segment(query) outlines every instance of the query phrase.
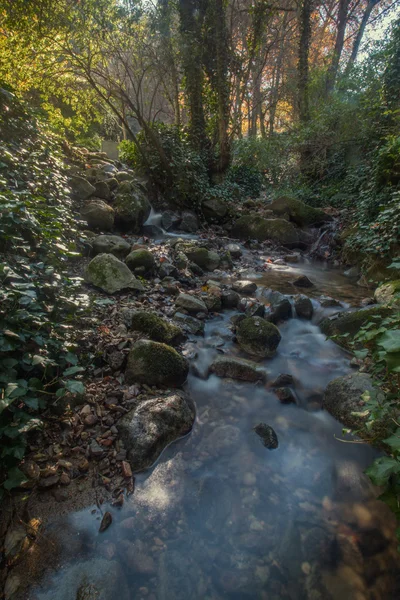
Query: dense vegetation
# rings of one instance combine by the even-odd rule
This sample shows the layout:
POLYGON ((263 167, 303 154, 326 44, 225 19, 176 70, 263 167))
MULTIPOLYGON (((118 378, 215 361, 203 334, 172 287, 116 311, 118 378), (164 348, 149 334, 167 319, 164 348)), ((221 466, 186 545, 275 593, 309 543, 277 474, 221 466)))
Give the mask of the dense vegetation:
MULTIPOLYGON (((2 134, 0 157, 2 328, 0 343, 2 397, 0 401, 2 458, 9 471, 6 489, 21 482, 17 464, 23 456, 26 442, 22 433, 39 424, 37 414, 65 392, 82 392, 83 384, 74 378, 80 371, 67 324, 79 303, 74 297, 75 282, 66 272, 67 259, 73 259, 77 239, 61 156, 60 139, 97 148, 101 136, 121 141, 122 156, 133 168, 149 177, 156 202, 199 210, 205 197, 240 202, 249 196, 270 199, 286 191, 315 206, 332 206, 342 211, 342 257, 363 267, 367 280, 388 278, 386 266, 398 272, 400 220, 400 20, 394 20, 387 39, 369 46, 367 55, 359 56, 366 24, 393 10, 390 2, 375 0, 333 0, 327 3, 284 1, 160 0, 153 6, 141 2, 105 0, 0 0, 0 8, 0 123, 2 134)), ((399 386, 398 315, 361 330, 358 341, 365 343, 364 357, 369 356, 373 370, 390 394, 386 407, 371 405, 371 420, 376 410, 388 410, 399 386), (389 365, 387 354, 398 361, 389 365)), ((388 443, 392 456, 379 463, 384 472, 370 471, 376 482, 390 484, 397 502, 400 473, 398 434, 388 443)))

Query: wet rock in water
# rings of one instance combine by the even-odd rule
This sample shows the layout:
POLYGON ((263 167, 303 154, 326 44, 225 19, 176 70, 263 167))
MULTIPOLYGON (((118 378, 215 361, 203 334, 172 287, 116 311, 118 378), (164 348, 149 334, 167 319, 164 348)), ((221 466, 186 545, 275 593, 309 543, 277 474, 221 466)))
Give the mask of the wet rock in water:
POLYGON ((276 449, 278 446, 278 439, 276 433, 273 428, 265 423, 260 423, 253 428, 255 432, 262 440, 264 446, 269 449, 276 449))
POLYGON ((203 247, 188 247, 190 248, 183 250, 188 259, 202 269, 208 271, 212 271, 219 267, 220 262, 220 258, 218 254, 203 247))
POLYGON ((247 318, 245 314, 241 313, 240 314, 236 314, 231 317, 230 320, 235 329, 237 327, 240 322, 247 318))
POLYGON ((241 348, 246 352, 252 355, 263 357, 270 357, 274 355, 281 338, 280 332, 276 326, 266 321, 259 317, 250 317, 244 319, 238 324, 236 333, 238 342, 241 348))
POLYGON ((339 421, 349 428, 359 428, 366 421, 367 415, 365 414, 365 399, 361 398, 365 392, 370 393, 378 393, 382 401, 384 397, 382 393, 373 386, 372 379, 368 374, 362 373, 353 373, 349 375, 339 377, 331 381, 326 388, 323 400, 323 407, 339 421))
POLYGON ((249 305, 246 309, 246 316, 251 317, 255 316, 264 317, 265 313, 265 305, 262 304, 257 302, 254 302, 249 305))
POLYGON ((175 302, 177 307, 185 310, 189 313, 193 314, 202 313, 209 313, 206 304, 198 297, 183 293, 180 293, 175 302))
POLYGON ((174 320, 178 322, 182 327, 186 331, 195 335, 204 335, 204 331, 205 327, 204 322, 200 320, 185 314, 178 312, 174 314, 174 320))
POLYGON ((112 229, 114 225, 114 218, 115 216, 114 209, 102 200, 93 197, 82 209, 81 212, 82 217, 87 223, 89 228, 107 231, 112 229))
POLYGON ((181 217, 181 221, 179 226, 179 230, 189 233, 194 233, 198 230, 199 226, 197 218, 195 214, 189 211, 187 211, 182 213, 181 217))
POLYGON ((216 222, 218 223, 224 220, 227 215, 228 211, 228 206, 227 202, 221 199, 217 198, 210 198, 203 201, 201 207, 203 213, 205 218, 209 222, 216 222))
POLYGON ((277 387, 274 391, 274 392, 282 404, 295 404, 297 403, 296 398, 293 392, 290 388, 286 387, 277 387))
POLYGON ((235 244, 231 243, 226 246, 226 249, 230 254, 232 258, 237 259, 241 257, 242 255, 242 251, 241 247, 237 244, 235 244))
POLYGON ((308 205, 292 197, 284 196, 273 201, 268 208, 278 217, 284 218, 294 222, 300 227, 321 224, 332 219, 329 215, 321 210, 308 205))
POLYGON ((182 329, 176 325, 170 323, 164 319, 152 313, 145 311, 128 311, 129 313, 125 321, 129 329, 146 334, 151 340, 173 345, 181 343, 185 338, 182 329))
POLYGON ((372 306, 360 309, 343 311, 331 317, 326 318, 321 321, 320 326, 323 333, 328 336, 339 336, 336 342, 345 345, 351 340, 346 338, 343 340, 339 339, 341 335, 348 334, 355 335, 359 330, 363 326, 370 322, 371 318, 378 316, 388 316, 391 312, 389 308, 381 305, 372 306))
POLYGON ((358 464, 349 460, 343 460, 335 462, 333 476, 334 494, 333 498, 343 502, 344 498, 348 499, 351 498, 357 499, 357 503, 362 498, 372 497, 373 485, 367 476, 362 473, 358 464))
POLYGON ((131 181, 125 181, 119 185, 113 204, 115 211, 115 223, 118 228, 123 231, 129 231, 133 233, 140 233, 143 225, 150 215, 151 207, 149 202, 141 187, 137 182, 131 181))
POLYGON ((86 200, 95 193, 95 187, 86 179, 79 176, 75 175, 71 177, 69 184, 70 183, 72 190, 72 195, 75 199, 80 200, 86 200))
POLYGON ((105 253, 112 254, 118 258, 122 259, 129 254, 130 248, 130 244, 123 239, 122 237, 114 235, 99 235, 93 240, 92 245, 94 255, 105 253))
POLYGON ((293 285, 295 285, 297 287, 309 288, 314 287, 314 285, 307 276, 303 275, 299 277, 294 281, 293 280, 293 285))
POLYGON ((143 269, 145 273, 152 273, 155 268, 155 260, 153 255, 151 251, 144 249, 137 249, 129 253, 125 260, 126 263, 131 271, 134 272, 138 269, 143 269))
POLYGON ((284 255, 286 256, 284 258, 286 262, 291 263, 298 263, 299 261, 300 256, 297 254, 292 254, 288 255, 284 255))
POLYGON ((143 291, 143 285, 134 276, 126 264, 117 259, 113 254, 99 254, 88 264, 85 274, 85 277, 88 282, 97 287, 110 294, 126 289, 130 289, 138 291, 143 291))
POLYGON ((127 455, 133 471, 136 472, 152 466, 166 446, 188 433, 192 428, 195 418, 195 406, 188 396, 182 393, 176 393, 164 397, 152 398, 141 402, 118 422, 118 430, 128 454, 127 455))
POLYGON ((273 323, 276 323, 282 320, 286 320, 292 317, 292 307, 291 303, 288 298, 281 293, 277 291, 273 290, 266 290, 264 294, 268 301, 269 302, 269 306, 266 310, 265 318, 273 323))
POLYGON ((339 301, 328 296, 321 295, 319 299, 321 306, 325 308, 337 307, 341 307, 342 305, 339 301))
POLYGON ((313 315, 313 307, 312 302, 309 297, 302 295, 297 295, 294 302, 295 310, 298 317, 310 320, 313 315))
POLYGON ((370 529, 365 529, 359 533, 358 538, 358 545, 360 549, 363 556, 369 557, 385 551, 389 545, 390 542, 380 530, 376 528, 372 528, 370 529))
POLYGON ((229 252, 228 251, 226 252, 221 254, 220 257, 220 262, 219 267, 220 269, 229 270, 233 269, 233 265, 232 258, 229 252))
POLYGON ((152 600, 165 600, 169 599, 178 600, 187 600, 192 597, 203 598, 207 597, 206 593, 208 585, 206 574, 198 560, 194 553, 185 551, 181 544, 180 545, 176 542, 168 543, 168 549, 160 554, 159 566, 157 574, 157 585, 156 594, 152 594, 152 600))
POLYGON ((112 523, 112 517, 111 513, 107 511, 108 512, 105 512, 100 525, 99 532, 101 533, 108 529, 112 523))
POLYGON ((264 219, 257 214, 240 217, 235 223, 232 229, 232 236, 241 240, 255 240, 262 242, 266 240, 270 240, 277 243, 290 248, 302 246, 304 245, 302 232, 286 220, 278 218, 270 219, 264 219))
POLYGON ((121 555, 122 559, 129 571, 142 575, 153 575, 156 571, 156 564, 153 557, 150 554, 144 543, 141 540, 137 539, 133 542, 124 539, 120 544, 121 555))
POLYGON ((360 276, 360 270, 358 267, 354 266, 345 271, 344 271, 343 275, 350 278, 356 278, 360 276))
POLYGON ((266 381, 266 372, 258 367, 258 365, 248 360, 238 358, 221 356, 221 357, 216 358, 210 367, 210 371, 221 377, 229 378, 237 380, 253 382, 258 381, 266 381))
POLYGON ((163 212, 161 216, 161 224, 164 230, 169 231, 175 229, 177 229, 181 221, 181 217, 177 214, 170 210, 166 210, 168 211, 163 212))
POLYGON ((240 295, 236 292, 234 290, 228 289, 227 290, 223 290, 221 293, 221 298, 222 308, 226 308, 228 309, 237 307, 240 301, 240 295))
POLYGON ((206 305, 208 310, 211 312, 220 312, 222 307, 222 304, 220 294, 216 292, 210 292, 204 296, 203 300, 206 305))
POLYGON ((294 381, 294 379, 292 375, 288 374, 279 374, 277 378, 273 381, 272 386, 273 387, 280 387, 289 385, 293 385, 294 381))
POLYGON ((39 590, 35 595, 35 600, 114 600, 117 589, 119 600, 129 600, 130 594, 122 569, 116 561, 112 561, 96 558, 88 561, 81 561, 76 564, 65 567, 52 577, 51 582, 46 591, 39 590))
POLYGON ((397 296, 400 292, 400 280, 396 280, 381 285, 375 290, 374 297, 375 301, 380 304, 389 304, 396 307, 400 307, 400 300, 397 296))
POLYGON ((257 286, 254 282, 246 280, 241 280, 234 283, 233 282, 232 289, 235 291, 241 294, 252 295, 256 292, 257 288, 257 286))
POLYGON ((214 457, 230 454, 236 451, 237 449, 241 434, 239 428, 232 425, 219 425, 205 438, 203 448, 214 457))
POLYGON ((148 340, 140 340, 134 344, 129 354, 125 374, 126 383, 144 383, 148 385, 162 385, 178 387, 185 382, 189 371, 189 366, 187 360, 173 348, 165 344, 148 340))

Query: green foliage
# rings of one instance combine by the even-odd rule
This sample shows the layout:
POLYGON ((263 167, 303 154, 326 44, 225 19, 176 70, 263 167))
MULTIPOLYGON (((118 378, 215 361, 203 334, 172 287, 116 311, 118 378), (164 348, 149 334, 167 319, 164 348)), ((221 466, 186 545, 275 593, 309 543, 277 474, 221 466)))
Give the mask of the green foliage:
POLYGON ((256 168, 245 165, 237 165, 230 168, 227 173, 226 181, 229 183, 236 184, 246 195, 256 199, 260 194, 263 182, 263 176, 256 168))
POLYGON ((4 486, 7 490, 20 482, 17 465, 24 455, 27 433, 41 426, 40 413, 66 393, 83 393, 84 387, 81 381, 72 378, 83 370, 73 352, 72 322, 80 305, 78 293, 79 278, 71 279, 66 273, 67 260, 77 255, 73 240, 76 232, 63 164, 58 140, 28 111, 10 94, 1 93, 0 98, 0 127, 7 131, 7 140, 0 145, 0 208, 2 217, 0 223, 0 308, 0 443, 0 469, 3 482, 7 469, 9 474, 4 486))
POLYGON ((292 142, 290 136, 286 134, 275 134, 267 138, 257 137, 253 136, 236 140, 233 145, 232 152, 232 168, 241 167, 246 167, 259 174, 262 175, 265 182, 275 186, 282 185, 284 181, 288 179, 295 165, 295 156, 289 150, 289 146, 292 142))

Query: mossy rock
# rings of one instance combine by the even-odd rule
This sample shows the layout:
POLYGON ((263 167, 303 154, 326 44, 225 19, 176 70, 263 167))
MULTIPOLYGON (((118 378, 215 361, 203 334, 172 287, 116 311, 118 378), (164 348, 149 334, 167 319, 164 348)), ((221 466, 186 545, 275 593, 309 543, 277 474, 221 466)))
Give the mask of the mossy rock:
POLYGON ((143 383, 152 386, 172 386, 177 387, 182 385, 186 380, 189 369, 188 361, 182 356, 172 347, 163 343, 146 340, 140 340, 134 344, 129 354, 125 376, 126 383, 143 383))
POLYGON ((150 215, 151 207, 149 202, 140 187, 133 182, 123 182, 119 187, 113 204, 115 211, 115 224, 121 231, 129 231, 133 233, 140 233, 143 225, 150 215))
POLYGON ((144 311, 135 311, 130 316, 130 329, 146 334, 151 340, 174 345, 182 342, 185 337, 181 328, 176 325, 170 323, 155 314, 144 311))
POLYGON ((270 357, 274 355, 281 339, 280 332, 276 326, 260 317, 249 317, 240 321, 237 327, 236 334, 239 345, 245 352, 252 355, 262 357, 270 357))
POLYGON ((391 312, 390 308, 382 305, 374 305, 356 310, 350 310, 341 312, 326 318, 320 324, 320 329, 325 335, 331 337, 335 336, 335 341, 340 345, 349 349, 353 337, 361 328, 369 323, 373 317, 387 317, 391 312))
POLYGON ((131 271, 133 272, 137 269, 143 270, 144 273, 150 273, 154 271, 155 267, 155 260, 153 254, 149 250, 143 249, 138 249, 132 251, 126 258, 126 263, 131 271))
POLYGON ((95 255, 104 253, 108 253, 112 254, 118 258, 123 258, 129 253, 130 249, 130 244, 123 239, 122 237, 113 235, 99 235, 93 240, 92 244, 93 252, 95 255))
POLYGON ((245 359, 233 357, 227 357, 223 356, 221 357, 217 357, 210 366, 210 371, 219 377, 251 382, 262 381, 266 381, 266 374, 264 370, 260 369, 256 363, 245 359))
POLYGON ((244 240, 254 239, 261 242, 266 240, 270 240, 287 247, 294 247, 305 246, 298 229, 288 221, 284 219, 266 219, 262 218, 258 215, 246 215, 238 219, 235 223, 232 229, 232 237, 244 240))
POLYGON ((218 254, 203 247, 190 247, 183 251, 191 263, 192 262, 199 266, 200 268, 208 271, 212 271, 218 268, 220 262, 220 258, 218 254))
POLYGON ((134 276, 126 264, 117 259, 113 254, 99 254, 88 264, 85 274, 85 277, 88 282, 109 294, 112 294, 124 289, 131 289, 139 291, 143 291, 143 286, 134 276))
POLYGON ((396 280, 381 285, 375 290, 374 297, 376 301, 381 304, 389 304, 394 307, 400 307, 400 280, 396 280))
POLYGON ((228 206, 227 202, 219 198, 210 198, 203 201, 201 207, 206 221, 213 222, 220 222, 224 220, 228 213, 228 206))
POLYGON ((187 312, 191 314, 204 313, 208 313, 208 309, 206 305, 203 300, 195 296, 183 293, 180 293, 176 300, 175 304, 179 309, 183 309, 187 311, 187 312))
POLYGON ((115 216, 114 209, 102 200, 93 198, 91 201, 82 208, 81 213, 82 217, 86 220, 88 227, 103 231, 108 231, 113 228, 115 216))
POLYGON ((276 216, 282 218, 286 218, 301 227, 306 226, 317 225, 325 222, 331 220, 331 217, 321 210, 310 206, 292 197, 284 196, 274 200, 269 206, 268 208, 273 211, 276 216))

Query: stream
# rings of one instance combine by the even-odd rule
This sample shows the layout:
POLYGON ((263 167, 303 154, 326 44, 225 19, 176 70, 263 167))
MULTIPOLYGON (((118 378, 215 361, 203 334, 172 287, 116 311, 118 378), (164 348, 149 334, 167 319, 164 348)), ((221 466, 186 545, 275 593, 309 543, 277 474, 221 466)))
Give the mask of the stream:
MULTIPOLYGON (((343 434, 341 425, 319 407, 328 381, 351 372, 350 356, 320 332, 317 322, 333 309, 323 309, 315 298, 313 321, 293 318, 278 324, 282 337, 276 357, 259 361, 268 373, 267 383, 249 384, 211 376, 207 380, 191 374, 185 388, 196 403, 197 417, 192 433, 168 447, 153 468, 136 476, 136 491, 126 499, 122 508, 92 506, 48 525, 65 549, 51 570, 27 596, 33 600, 112 600, 165 600, 257 598, 268 600, 392 600, 400 598, 400 556, 396 551, 393 516, 362 472, 379 453, 364 443, 355 443, 343 434), (280 373, 293 376, 296 404, 281 404, 270 384, 280 373), (271 425, 278 435, 279 447, 268 451, 253 429, 260 421, 271 425), (107 510, 112 511, 113 523, 103 534, 98 532, 102 514, 107 510), (85 594, 76 593, 84 574, 88 584, 85 594), (91 581, 101 582, 100 597, 91 585, 91 581), (71 543, 75 545, 74 560, 70 560, 71 543)), ((265 273, 245 273, 258 284, 258 301, 263 301, 264 286, 289 294, 295 293, 290 281, 299 273, 308 275, 315 284, 310 296, 328 295, 343 301, 345 306, 358 303, 366 294, 339 271, 321 264, 305 262, 293 265, 274 265, 265 273)), ((204 372, 218 353, 245 357, 233 341, 230 320, 235 311, 226 311, 206 322, 205 338, 191 337, 183 349, 198 373, 204 372)))

